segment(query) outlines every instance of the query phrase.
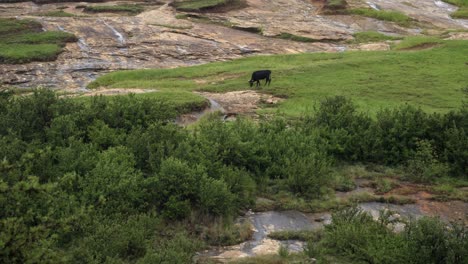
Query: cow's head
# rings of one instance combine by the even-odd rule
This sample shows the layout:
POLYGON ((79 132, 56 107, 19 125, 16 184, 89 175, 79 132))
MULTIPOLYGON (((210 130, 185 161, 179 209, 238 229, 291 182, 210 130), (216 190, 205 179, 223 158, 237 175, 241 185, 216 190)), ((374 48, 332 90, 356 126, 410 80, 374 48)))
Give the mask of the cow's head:
POLYGON ((249 83, 251 88, 253 86, 254 80, 250 80, 249 83))

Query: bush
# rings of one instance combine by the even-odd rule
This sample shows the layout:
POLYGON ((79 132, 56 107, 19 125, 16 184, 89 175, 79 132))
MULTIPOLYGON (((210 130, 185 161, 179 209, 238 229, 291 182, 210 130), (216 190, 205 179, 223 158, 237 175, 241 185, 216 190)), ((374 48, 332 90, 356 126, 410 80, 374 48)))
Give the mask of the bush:
POLYGON ((447 165, 440 162, 436 159, 436 154, 434 153, 432 145, 427 141, 420 141, 416 144, 418 145, 417 150, 413 158, 408 161, 407 170, 409 180, 410 178, 412 181, 423 182, 433 182, 437 178, 441 178, 448 175, 449 169, 447 165))

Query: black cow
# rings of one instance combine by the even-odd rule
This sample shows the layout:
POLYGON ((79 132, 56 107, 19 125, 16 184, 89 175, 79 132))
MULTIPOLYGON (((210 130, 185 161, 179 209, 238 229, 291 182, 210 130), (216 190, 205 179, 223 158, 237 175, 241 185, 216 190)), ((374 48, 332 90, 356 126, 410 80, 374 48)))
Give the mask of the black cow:
POLYGON ((261 71, 257 71, 253 72, 252 76, 250 82, 249 80, 250 87, 252 87, 254 82, 257 82, 256 87, 260 86, 260 80, 265 79, 266 79, 265 85, 268 84, 268 86, 271 82, 271 71, 269 70, 259 70, 261 71))

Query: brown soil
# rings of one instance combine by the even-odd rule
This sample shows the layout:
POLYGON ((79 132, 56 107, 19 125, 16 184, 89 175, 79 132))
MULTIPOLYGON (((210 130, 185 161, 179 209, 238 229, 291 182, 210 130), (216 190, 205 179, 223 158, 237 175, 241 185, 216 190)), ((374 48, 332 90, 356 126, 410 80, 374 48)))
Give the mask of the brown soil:
POLYGON ((260 93, 256 91, 250 90, 244 91, 238 91, 223 93, 219 93, 199 92, 199 94, 207 98, 214 100, 220 104, 225 110, 227 115, 232 114, 238 114, 255 115, 256 110, 259 108, 259 103, 275 104, 283 100, 283 99, 269 95, 260 93))

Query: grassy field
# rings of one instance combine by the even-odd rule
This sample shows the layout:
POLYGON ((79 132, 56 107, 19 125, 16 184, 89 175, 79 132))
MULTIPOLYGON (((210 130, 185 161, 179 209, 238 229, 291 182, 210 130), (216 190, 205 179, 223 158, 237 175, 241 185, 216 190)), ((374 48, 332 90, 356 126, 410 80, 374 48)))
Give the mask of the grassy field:
POLYGON ((0 19, 0 63, 24 63, 32 61, 48 61, 55 60, 58 55, 62 52, 62 47, 68 42, 73 42, 77 40, 73 34, 59 31, 52 31, 42 32, 40 23, 30 20, 0 19))
POLYGON ((220 62, 197 66, 172 69, 157 69, 114 72, 101 77, 89 85, 90 88, 102 87, 123 88, 151 88, 166 91, 190 91, 199 90, 220 92, 249 89, 248 81, 253 70, 272 69, 272 84, 268 87, 262 86, 259 91, 289 98, 278 106, 279 110, 290 116, 298 116, 313 109, 317 102, 327 96, 342 95, 352 98, 361 109, 373 113, 384 107, 392 107, 408 103, 418 106, 427 111, 446 112, 461 105, 462 88, 466 87, 468 78, 468 69, 466 55, 468 51, 468 41, 445 41, 432 49, 412 51, 360 52, 301 54, 251 57, 227 62, 220 62))

